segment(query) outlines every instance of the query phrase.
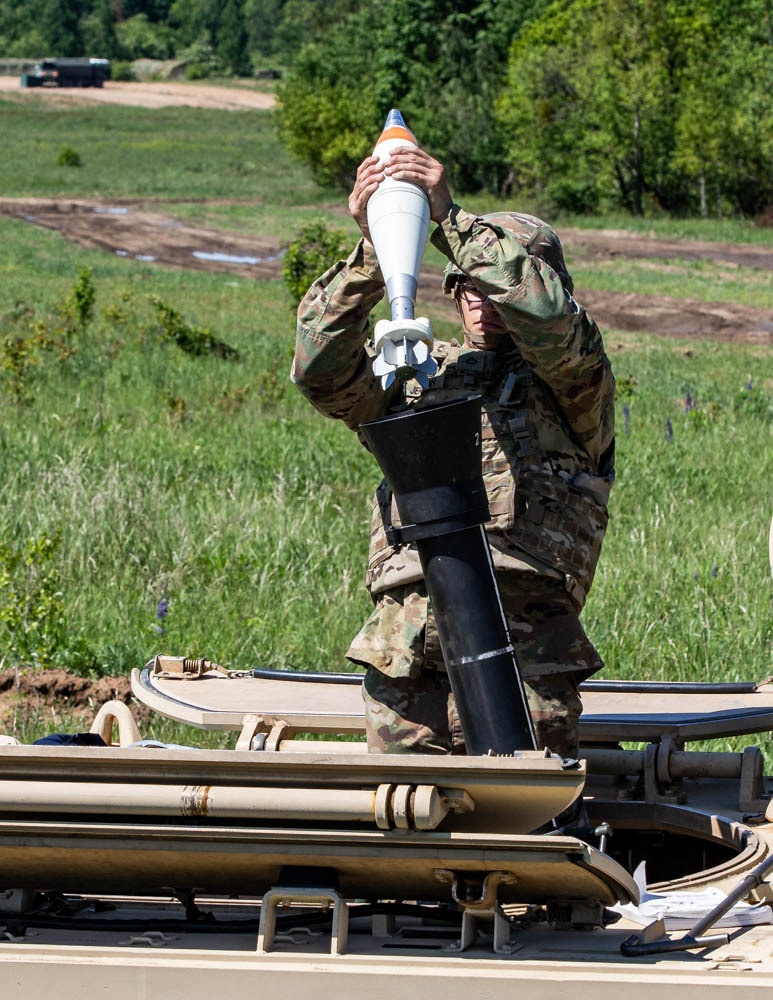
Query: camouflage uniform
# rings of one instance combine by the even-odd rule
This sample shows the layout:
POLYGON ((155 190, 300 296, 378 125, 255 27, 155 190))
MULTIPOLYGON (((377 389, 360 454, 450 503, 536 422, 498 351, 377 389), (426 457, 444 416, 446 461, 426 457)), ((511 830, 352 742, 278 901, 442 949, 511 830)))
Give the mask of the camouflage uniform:
MULTIPOLYGON (((440 367, 427 390, 410 383, 405 397, 397 382, 385 391, 372 372, 372 350, 368 344, 369 314, 385 292, 374 249, 362 239, 348 259, 337 263, 313 284, 300 305, 292 380, 317 409, 357 430, 361 423, 410 406, 420 408, 478 393, 482 396, 483 468, 491 515, 486 527, 503 602, 540 744, 566 756, 576 755, 580 710, 578 683, 602 666, 578 619, 592 581, 607 521, 606 503, 613 478, 614 381, 597 326, 574 299, 558 236, 549 226, 531 216, 503 213, 477 217, 455 206, 433 234, 432 242, 448 259, 446 290, 463 274, 495 305, 510 334, 496 352, 439 343, 433 352, 440 367)), ((367 667, 364 688, 369 744, 372 750, 464 751, 415 545, 391 545, 389 528, 400 525, 395 503, 382 482, 374 501, 371 543, 366 580, 376 608, 348 650, 348 658, 367 667)))

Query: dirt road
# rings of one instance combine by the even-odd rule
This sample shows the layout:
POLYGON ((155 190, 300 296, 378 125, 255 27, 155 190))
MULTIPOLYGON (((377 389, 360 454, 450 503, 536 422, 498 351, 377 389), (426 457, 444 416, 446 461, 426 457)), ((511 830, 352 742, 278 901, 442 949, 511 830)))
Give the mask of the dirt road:
POLYGON ((183 106, 227 110, 252 109, 267 109, 274 106, 275 100, 272 94, 260 91, 247 84, 229 87, 175 81, 132 82, 107 81, 102 88, 23 88, 16 77, 0 77, 0 93, 17 95, 21 99, 44 99, 51 102, 88 104, 93 103, 106 103, 153 108, 168 106, 183 106))
MULTIPOLYGON (((58 232, 74 243, 161 266, 226 272, 255 279, 271 279, 280 276, 282 248, 275 240, 236 232, 192 226, 170 215, 157 211, 152 202, 106 202, 82 200, 28 199, 0 199, 0 213, 58 232)), ((666 336, 773 344, 773 311, 731 303, 676 299, 665 296, 604 292, 578 288, 577 297, 595 317, 602 330, 642 331, 666 336)), ((636 236, 623 232, 567 229, 560 233, 573 266, 616 257, 651 260, 654 266, 675 259, 707 259, 731 267, 755 268, 764 280, 773 268, 773 248, 666 240, 636 236)), ((421 274, 419 298, 438 314, 452 318, 451 306, 440 290, 439 269, 429 267, 421 274)))

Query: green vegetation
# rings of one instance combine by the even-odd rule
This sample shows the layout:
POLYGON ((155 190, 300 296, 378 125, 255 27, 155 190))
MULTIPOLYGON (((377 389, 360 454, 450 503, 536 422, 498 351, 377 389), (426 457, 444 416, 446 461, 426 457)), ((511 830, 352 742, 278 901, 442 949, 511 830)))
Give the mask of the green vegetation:
POLYGON ((6 0, 0 11, 0 48, 6 57, 98 55, 113 60, 116 79, 131 79, 133 60, 178 60, 189 79, 261 75, 270 87, 278 77, 279 122, 286 149, 311 169, 318 182, 349 187, 358 162, 368 153, 389 108, 399 106, 423 146, 443 161, 456 191, 534 199, 542 212, 596 213, 618 210, 644 215, 757 216, 773 203, 773 115, 771 108, 773 19, 767 0, 479 0, 239 0, 128 0, 117 5, 104 0, 6 0))
POLYGON ((282 277, 295 303, 299 303, 314 280, 338 260, 346 257, 348 250, 346 233, 341 230, 331 230, 324 219, 320 218, 303 226, 295 239, 288 244, 282 266, 282 277))
POLYGON ((97 56, 114 60, 113 79, 131 79, 128 62, 139 59, 158 60, 175 59, 185 62, 189 80, 221 74, 245 76, 289 62, 310 37, 320 37, 329 26, 359 7, 369 7, 371 0, 335 0, 323 5, 314 0, 124 0, 118 5, 105 0, 5 0, 0 9, 0 49, 5 57, 37 59, 48 56, 97 56))
POLYGON ((639 215, 756 215, 773 201, 770 38, 771 10, 764 0, 694 0, 689 4, 659 0, 567 0, 509 3, 493 0, 462 4, 445 0, 360 3, 306 42, 279 88, 282 133, 290 151, 309 164, 320 180, 348 181, 390 107, 399 107, 422 145, 444 162, 456 190, 534 198, 542 212, 565 211, 591 213, 621 209, 639 215))
POLYGON ((671 296, 676 299, 685 298, 708 302, 736 302, 760 308, 773 307, 773 285, 768 274, 761 270, 729 270, 714 262, 672 259, 668 261, 628 261, 625 270, 621 270, 619 262, 611 261, 595 263, 591 266, 585 263, 571 270, 578 287, 596 290, 671 296))
POLYGON ((771 584, 766 541, 771 515, 769 484, 773 475, 773 382, 770 377, 770 350, 711 344, 692 345, 641 341, 615 351, 618 334, 606 336, 618 382, 618 482, 611 501, 611 528, 584 622, 603 652, 609 676, 709 680, 761 678, 770 673, 771 623, 771 584))
POLYGON ((500 123, 508 131, 507 160, 518 190, 538 191, 550 205, 591 213, 612 203, 638 215, 653 211, 708 215, 753 214, 766 208, 771 199, 771 113, 769 100, 771 11, 761 0, 696 0, 689 4, 656 0, 577 0, 573 3, 556 3, 526 28, 510 50, 507 84, 500 99, 500 123))
POLYGON ((64 635, 63 596, 57 589, 58 579, 54 561, 59 539, 44 535, 29 538, 16 552, 6 546, 0 550, 0 619, 12 662, 48 665, 67 639, 64 635))
POLYGON ((70 146, 65 146, 60 150, 56 161, 58 166, 78 167, 82 166, 82 161, 79 153, 70 146))
POLYGON ((30 100, 9 99, 0 102, 0 123, 9 143, 0 163, 0 186, 4 196, 101 196, 106 198, 139 197, 194 200, 198 198, 263 200, 271 206, 322 202, 323 194, 312 184, 305 169, 289 161, 277 139, 270 116, 264 112, 238 111, 227 113, 192 109, 68 108, 66 113, 36 95, 30 100), (62 169, 57 162, 59 150, 67 144, 80 151, 82 166, 78 169, 62 169))
MULTIPOLYGON (((3 256, 0 289, 0 533, 0 652, 5 666, 54 664, 91 674, 122 674, 160 652, 203 655, 237 669, 255 666, 345 670, 344 650, 370 608, 362 582, 375 464, 349 431, 313 411, 288 382, 294 331, 293 301, 282 281, 251 281, 226 274, 175 271, 66 244, 55 232, 0 217, 3 256)), ((767 545, 773 465, 773 380, 769 347, 672 342, 610 330, 605 335, 619 384, 618 476, 608 540, 584 620, 607 663, 606 676, 708 680, 757 679, 769 674, 773 631, 767 545)), ((342 201, 331 204, 275 142, 267 114, 105 108, 50 112, 42 105, 0 104, 6 143, 0 178, 13 195, 155 197, 168 206, 176 198, 246 199, 236 206, 174 205, 173 211, 199 212, 292 238, 312 219, 343 227, 342 201), (65 139, 88 154, 78 171, 61 171, 53 160, 65 139), (255 165, 246 173, 235 169, 243 157, 255 165)), ((578 285, 693 297, 702 285, 711 299, 772 304, 769 276, 760 271, 723 272, 719 265, 681 261, 617 262, 598 268, 577 262, 578 285)), ((744 224, 725 221, 721 239, 749 237, 744 224)), ((452 323, 431 315, 440 338, 454 335, 452 323)), ((696 221, 689 234, 712 238, 711 224, 696 221)), ((620 228, 623 220, 606 218, 593 224, 620 228)))
MULTIPOLYGON (((107 262, 97 253, 71 251, 70 268, 88 260, 96 293, 93 319, 72 337, 63 336, 62 304, 72 298, 73 276, 45 282, 55 295, 45 304, 22 306, 6 282, 0 320, 10 343, 26 343, 31 363, 0 368, 0 404, 2 408, 3 538, 16 561, 37 538, 57 536, 58 544, 48 567, 55 574, 66 624, 55 645, 41 645, 26 660, 97 672, 123 672, 159 649, 184 649, 239 663, 325 665, 330 638, 341 650, 349 629, 336 604, 341 593, 366 602, 358 590, 367 531, 366 484, 373 478, 372 462, 343 429, 319 420, 288 384, 293 328, 290 297, 279 282, 257 285, 225 275, 175 274, 120 260, 107 262), (340 510, 356 511, 364 533, 349 533, 340 510), (169 611, 161 625, 156 618, 158 603, 165 595, 169 611), (208 349, 213 342, 231 349, 208 349)), ((23 258, 36 257, 38 281, 62 254, 60 237, 6 220, 0 226, 4 241, 23 258)), ((4 651, 15 648, 14 618, 1 633, 4 651)))

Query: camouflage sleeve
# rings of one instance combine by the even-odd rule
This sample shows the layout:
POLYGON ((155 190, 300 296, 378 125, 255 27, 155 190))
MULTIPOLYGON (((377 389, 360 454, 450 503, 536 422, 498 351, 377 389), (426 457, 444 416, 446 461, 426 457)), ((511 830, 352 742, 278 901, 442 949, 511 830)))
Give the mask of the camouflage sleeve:
POLYGON ((574 435, 598 466, 610 446, 613 435, 614 381, 598 327, 566 289, 556 271, 535 252, 530 253, 515 234, 455 206, 432 235, 432 242, 447 258, 469 276, 496 306, 523 355, 538 377, 550 388, 574 435))
POLYGON ((354 430, 363 422, 381 416, 387 411, 392 394, 383 392, 379 379, 372 374, 372 358, 366 347, 369 330, 369 314, 384 294, 384 285, 374 249, 362 238, 348 259, 337 263, 312 284, 298 307, 296 341, 291 379, 303 395, 323 414, 342 420, 354 430))

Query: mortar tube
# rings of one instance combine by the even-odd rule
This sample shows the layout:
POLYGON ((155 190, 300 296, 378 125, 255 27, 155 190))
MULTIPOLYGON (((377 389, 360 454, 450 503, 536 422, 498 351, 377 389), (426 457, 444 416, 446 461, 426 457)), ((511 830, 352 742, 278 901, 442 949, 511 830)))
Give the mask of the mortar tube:
POLYGON ((416 541, 417 547, 445 662, 468 754, 479 755, 490 753, 508 754, 518 750, 534 750, 537 745, 526 696, 506 622, 487 539, 482 526, 416 541))
POLYGON ((523 685, 510 638, 483 523, 490 517, 481 470, 481 397, 475 396, 420 410, 410 410, 362 424, 360 428, 395 497, 402 524, 391 536, 397 543, 416 543, 468 755, 504 754, 536 749, 536 739, 523 685))

